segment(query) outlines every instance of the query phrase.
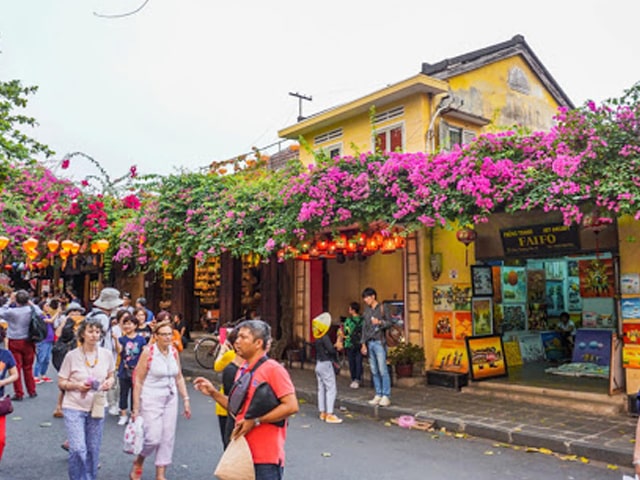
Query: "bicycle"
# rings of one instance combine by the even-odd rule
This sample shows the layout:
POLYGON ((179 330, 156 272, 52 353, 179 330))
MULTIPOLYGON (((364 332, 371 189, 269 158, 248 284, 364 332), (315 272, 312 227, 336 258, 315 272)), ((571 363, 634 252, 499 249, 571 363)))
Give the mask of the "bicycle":
POLYGON ((221 349, 221 343, 217 334, 213 334, 201 338, 196 341, 194 347, 194 353, 197 363, 202 367, 206 369, 213 369, 214 363, 221 349))

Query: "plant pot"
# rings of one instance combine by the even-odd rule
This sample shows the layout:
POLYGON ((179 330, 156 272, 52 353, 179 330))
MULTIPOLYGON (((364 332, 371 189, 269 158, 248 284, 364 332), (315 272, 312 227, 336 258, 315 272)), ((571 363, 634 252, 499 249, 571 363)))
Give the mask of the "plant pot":
POLYGON ((403 378, 412 377, 413 375, 413 364, 397 364, 395 367, 396 373, 399 378, 403 378))

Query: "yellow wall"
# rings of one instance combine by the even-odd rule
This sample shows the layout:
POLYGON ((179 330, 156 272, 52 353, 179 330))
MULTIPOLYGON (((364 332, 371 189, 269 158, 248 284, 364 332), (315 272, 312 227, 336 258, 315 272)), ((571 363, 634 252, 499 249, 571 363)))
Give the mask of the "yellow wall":
POLYGON ((485 130, 497 127, 509 127, 513 125, 524 125, 529 127, 533 130, 549 130, 552 125, 552 118, 557 112, 558 105, 527 64, 520 55, 496 62, 478 69, 450 79, 449 84, 452 91, 456 96, 464 100, 463 110, 479 113, 493 122, 485 130), (509 73, 514 68, 520 69, 526 78, 530 87, 529 94, 522 93, 511 88, 508 83, 509 73))
POLYGON ((360 303, 362 312, 363 306, 361 294, 364 288, 371 287, 376 290, 378 300, 403 299, 404 292, 403 275, 403 252, 399 250, 391 254, 385 254, 377 253, 369 257, 363 262, 356 260, 348 260, 341 265, 335 260, 328 260, 327 265, 329 296, 329 310, 335 323, 338 321, 340 316, 346 316, 348 305, 354 301, 360 303))

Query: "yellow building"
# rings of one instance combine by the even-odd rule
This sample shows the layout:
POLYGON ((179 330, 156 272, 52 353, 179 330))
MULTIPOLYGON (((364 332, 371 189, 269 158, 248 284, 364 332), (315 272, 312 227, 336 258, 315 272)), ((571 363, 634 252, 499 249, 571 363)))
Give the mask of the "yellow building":
MULTIPOLYGON (((314 153, 323 151, 332 157, 375 151, 433 152, 469 142, 479 134, 515 126, 528 128, 533 131, 551 129, 558 107, 573 108, 573 104, 522 37, 518 35, 507 41, 432 64, 423 63, 418 74, 365 96, 308 117, 279 131, 280 138, 298 140, 310 149, 300 148, 300 160, 306 164, 314 161, 314 153)), ((449 337, 437 328, 435 318, 450 322, 454 330, 472 335, 478 326, 464 323, 469 321, 471 313, 456 318, 456 310, 472 310, 470 299, 467 305, 443 309, 434 303, 434 292, 456 289, 472 293, 472 263, 481 262, 486 266, 501 265, 505 268, 522 268, 522 275, 527 276, 527 270, 545 270, 545 264, 569 263, 572 259, 591 259, 595 256, 615 260, 619 255, 616 227, 600 235, 600 246, 591 232, 577 227, 575 249, 561 252, 538 250, 528 259, 523 255, 511 255, 504 250, 501 229, 542 224, 556 225, 562 222, 557 216, 533 213, 514 216, 493 216, 487 224, 477 227, 477 240, 466 246, 455 237, 457 228, 424 230, 409 238, 405 249, 389 255, 376 254, 363 261, 296 262, 296 287, 294 328, 297 336, 309 339, 310 318, 322 311, 329 311, 335 320, 346 315, 348 303, 361 300, 362 289, 371 286, 377 290, 379 300, 403 305, 406 339, 424 346, 426 351, 425 370, 434 368, 442 341, 460 336, 454 333, 449 337)), ((507 328, 505 322, 490 329, 508 341, 531 333, 527 323, 496 332, 495 328, 507 328)), ((535 326, 536 330, 552 329, 560 310, 568 310, 568 306, 563 303, 554 306, 553 315, 545 316, 544 327, 535 326)), ((525 297, 521 301, 523 315, 532 317, 530 301, 525 297)), ((504 304, 508 313, 517 314, 507 300, 504 304)), ((571 317, 581 321, 581 312, 577 311, 571 317)), ((501 281, 502 271, 493 280, 501 281)), ((543 289, 544 303, 549 293, 543 289)))

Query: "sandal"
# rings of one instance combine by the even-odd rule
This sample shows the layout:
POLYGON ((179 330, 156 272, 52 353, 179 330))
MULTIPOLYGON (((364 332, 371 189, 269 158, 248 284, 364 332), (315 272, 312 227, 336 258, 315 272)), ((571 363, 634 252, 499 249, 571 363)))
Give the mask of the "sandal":
POLYGON ((129 476, 130 480, 140 480, 142 479, 143 467, 139 466, 134 462, 129 476))

